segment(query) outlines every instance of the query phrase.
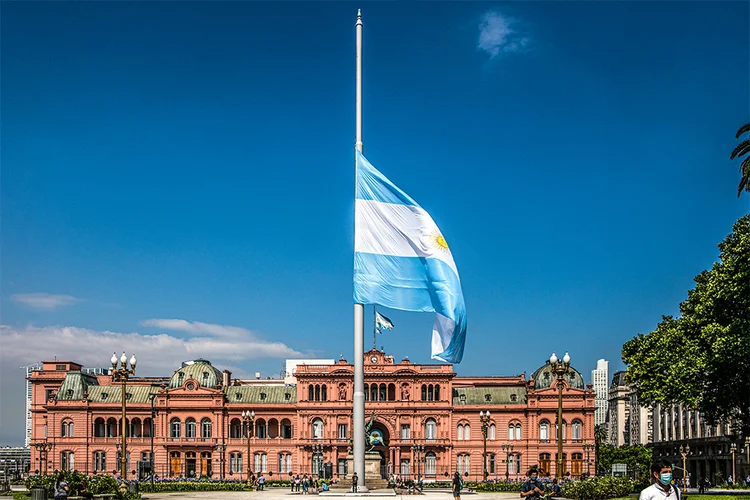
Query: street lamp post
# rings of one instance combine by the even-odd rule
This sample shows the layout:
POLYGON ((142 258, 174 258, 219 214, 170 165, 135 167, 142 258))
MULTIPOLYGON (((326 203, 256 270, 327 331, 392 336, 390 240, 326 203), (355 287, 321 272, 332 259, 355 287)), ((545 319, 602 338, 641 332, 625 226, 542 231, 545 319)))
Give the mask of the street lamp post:
POLYGON ((679 452, 682 458, 683 468, 683 482, 686 481, 687 477, 686 461, 690 451, 689 445, 685 444, 687 445, 680 445, 679 450, 679 452))
POLYGON ((483 438, 483 477, 485 483, 488 479, 487 458, 487 442, 488 432, 490 421, 490 411, 485 412, 481 411, 480 412, 481 431, 483 438))
POLYGON ((590 453, 595 449, 595 445, 591 443, 586 443, 584 444, 583 445, 583 449, 586 453, 587 457, 587 475, 590 476, 590 453))
POLYGON ((150 394, 151 408, 151 416, 150 439, 150 443, 151 447, 150 454, 150 470, 152 492, 154 489, 154 469, 155 465, 154 448, 155 419, 156 417, 157 411, 155 407, 156 394, 150 394))
POLYGON ((738 482, 738 479, 735 473, 736 472, 735 467, 735 453, 737 449, 737 447, 736 442, 732 441, 730 444, 730 448, 732 459, 732 477, 734 482, 738 482))
POLYGON ((563 457, 562 459, 563 441, 562 416, 562 405, 563 383, 564 377, 567 373, 570 367, 570 357, 567 351, 562 359, 558 359, 554 352, 553 352, 548 362, 553 372, 557 376, 558 388, 558 403, 557 426, 557 439, 558 445, 556 465, 556 474, 560 480, 562 477, 563 457))
POLYGON ((413 444, 411 448, 412 452, 416 453, 417 471, 417 481, 419 480, 420 476, 420 472, 421 454, 423 453, 425 448, 423 444, 413 444))
POLYGON ((247 478, 248 484, 250 484, 251 470, 251 433, 255 415, 254 411, 242 411, 242 417, 243 421, 246 427, 247 447, 247 478))
POLYGON ((224 478, 223 473, 224 475, 224 454, 226 446, 225 444, 221 443, 220 443, 216 445, 216 449, 219 454, 219 460, 218 458, 219 466, 219 475, 221 480, 225 479, 224 478))
POLYGON ((123 481, 127 479, 126 436, 127 432, 126 409, 126 384, 129 376, 135 374, 136 364, 137 360, 134 354, 131 356, 128 367, 128 359, 124 351, 119 360, 120 368, 118 368, 118 359, 115 352, 110 360, 112 365, 112 380, 121 382, 122 422, 120 427, 121 433, 121 451, 120 470, 123 481))
POLYGON ((52 447, 52 443, 48 443, 46 439, 44 441, 38 442, 33 445, 37 450, 40 455, 37 459, 41 461, 41 473, 47 475, 47 468, 48 452, 52 447))
POLYGON ((505 452, 506 456, 506 474, 505 472, 506 482, 510 481, 509 480, 509 470, 510 454, 514 447, 515 446, 511 443, 506 443, 508 444, 501 444, 501 449, 505 452))

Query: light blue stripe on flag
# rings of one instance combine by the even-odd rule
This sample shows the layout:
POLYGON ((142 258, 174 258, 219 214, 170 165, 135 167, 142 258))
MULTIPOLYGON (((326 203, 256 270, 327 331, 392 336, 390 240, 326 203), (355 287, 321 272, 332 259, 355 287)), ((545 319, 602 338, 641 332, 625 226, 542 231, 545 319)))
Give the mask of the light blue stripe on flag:
POLYGON ((462 360, 466 333, 466 313, 460 280, 452 255, 444 238, 428 213, 376 169, 357 151, 357 185, 354 276, 354 299, 356 303, 375 304, 401 310, 436 313, 432 338, 432 357, 457 364, 462 360))

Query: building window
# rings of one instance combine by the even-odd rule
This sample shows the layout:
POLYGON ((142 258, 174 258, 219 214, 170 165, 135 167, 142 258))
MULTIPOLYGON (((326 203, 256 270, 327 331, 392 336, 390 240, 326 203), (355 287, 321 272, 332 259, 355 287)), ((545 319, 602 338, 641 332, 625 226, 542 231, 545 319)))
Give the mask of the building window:
POLYGON ((319 418, 315 418, 312 423, 312 435, 313 439, 322 439, 324 431, 323 421, 319 418))
POLYGON ((370 387, 370 400, 374 402, 378 400, 378 388, 377 384, 372 384, 370 387))
POLYGON ((458 428, 457 439, 460 440, 470 440, 470 428, 469 424, 464 424, 466 425, 459 425, 458 428))
POLYGON ((212 423, 210 419, 206 418, 204 418, 201 422, 201 437, 204 438, 211 438, 212 436, 212 423))
POLYGON ((410 440, 410 424, 401 424, 401 440, 410 440))
POLYGON ((265 392, 261 392, 260 395, 260 400, 262 401, 266 400, 267 394, 265 392))
POLYGON ((179 419, 175 418, 171 420, 170 427, 170 437, 174 439, 179 439, 181 436, 181 423, 179 419))
POLYGON ((470 455, 466 454, 462 455, 458 455, 457 466, 457 471, 461 474, 468 472, 470 473, 470 455))
POLYGON ((517 402, 517 395, 515 394, 511 394, 510 397, 510 401, 513 402, 517 402))
POLYGON ((281 423, 281 438, 284 439, 291 439, 292 437, 292 427, 291 422, 287 419, 283 419, 281 423))
POLYGON ((540 469, 546 473, 550 473, 551 472, 550 467, 551 458, 551 454, 547 453, 541 453, 539 456, 539 465, 540 469))
POLYGON ((488 462, 487 467, 489 475, 490 474, 496 474, 496 455, 493 453, 489 453, 488 456, 488 462))
POLYGON ((515 429, 515 439, 517 440, 521 440, 522 438, 522 429, 520 424, 516 424, 515 429))
POLYGON ((491 402, 492 400, 492 395, 490 393, 486 393, 488 394, 485 394, 485 401, 487 402, 491 402))
POLYGON ((520 474, 522 470, 521 467, 521 454, 517 454, 515 455, 516 469, 517 473, 520 474))
POLYGON ((268 427, 265 420, 263 419, 258 419, 256 422, 256 426, 255 437, 263 439, 267 438, 267 431, 268 427))
POLYGON ((267 456, 265 453, 261 453, 254 456, 254 471, 259 472, 267 472, 267 456))
POLYGON ((60 456, 61 462, 61 470, 73 470, 75 465, 74 462, 74 453, 70 451, 63 451, 60 456))
POLYGON ((573 453, 571 456, 572 461, 571 462, 571 474, 575 477, 581 476, 583 469, 583 453, 573 453))
POLYGON ((493 440, 497 439, 496 438, 496 427, 494 423, 490 425, 488 431, 488 439, 493 440))
POLYGON ((230 423, 230 437, 235 439, 242 438, 242 422, 238 419, 232 419, 230 423))
POLYGON ((106 452, 102 451, 94 452, 94 472, 107 472, 106 463, 106 452))
POLYGON ((421 387, 421 400, 423 401, 427 401, 427 387, 424 383, 421 387))
POLYGON ((188 418, 186 421, 185 427, 186 433, 186 438, 195 438, 196 436, 196 421, 192 418, 188 418))
POLYGON ((437 432, 436 421, 430 417, 425 423, 425 439, 437 439, 437 432))
POLYGON ((571 430, 572 434, 571 438, 574 440, 580 440, 581 438, 581 422, 577 420, 572 423, 572 427, 571 430))
POLYGON ((459 402, 462 404, 466 404, 466 395, 464 394, 460 394, 459 397, 459 402))
POLYGON ((106 431, 105 422, 103 418, 100 417, 95 419, 94 426, 94 437, 102 438, 106 436, 106 431))
POLYGON ((72 421, 64 421, 61 425, 61 437, 74 437, 74 425, 72 421))
POLYGON ((230 465, 229 469, 230 474, 239 473, 243 472, 242 457, 242 453, 237 452, 235 453, 230 453, 230 465))
POLYGON ((311 385, 309 386, 308 387, 308 400, 310 401, 314 401, 314 387, 315 386, 311 385))
MULTIPOLYGON (((566 423, 564 420, 562 423, 562 441, 565 442, 566 440, 566 423)), ((558 427, 556 422, 555 431, 555 440, 557 440, 557 433, 558 427)))
POLYGON ((339 476, 346 476, 347 474, 348 468, 348 464, 346 459, 344 458, 340 458, 339 457, 337 467, 338 465, 338 472, 339 476))
POLYGON ((326 385, 322 385, 321 390, 321 400, 323 401, 327 401, 327 387, 326 385))
POLYGON ((436 454, 433 452, 427 452, 425 456, 425 475, 430 476, 435 476, 437 473, 437 463, 436 454))
MULTIPOLYGON (((549 422, 545 420, 541 421, 539 427, 540 440, 544 441, 548 441, 549 439, 549 422)), ((548 468, 544 470, 548 472, 548 468)))
POLYGON ((400 465, 400 474, 405 477, 409 477, 410 473, 411 473, 410 468, 410 463, 409 459, 402 459, 400 465))
POLYGON ((338 439, 341 440, 346 440, 348 437, 348 433, 347 424, 345 423, 341 423, 339 424, 338 425, 338 439))
POLYGON ((459 424, 457 428, 457 440, 463 440, 463 425, 461 424, 459 424))
POLYGON ((508 440, 514 440, 515 438, 515 428, 514 424, 510 424, 508 428, 508 440))

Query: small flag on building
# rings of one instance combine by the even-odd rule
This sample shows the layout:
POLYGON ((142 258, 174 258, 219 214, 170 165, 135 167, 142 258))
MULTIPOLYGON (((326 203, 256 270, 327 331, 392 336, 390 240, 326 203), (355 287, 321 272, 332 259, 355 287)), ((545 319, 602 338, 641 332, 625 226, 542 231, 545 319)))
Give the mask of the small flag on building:
POLYGON ((383 315, 376 311, 375 313, 376 321, 376 326, 378 333, 382 333, 382 329, 391 330, 395 327, 394 326, 391 320, 383 315))

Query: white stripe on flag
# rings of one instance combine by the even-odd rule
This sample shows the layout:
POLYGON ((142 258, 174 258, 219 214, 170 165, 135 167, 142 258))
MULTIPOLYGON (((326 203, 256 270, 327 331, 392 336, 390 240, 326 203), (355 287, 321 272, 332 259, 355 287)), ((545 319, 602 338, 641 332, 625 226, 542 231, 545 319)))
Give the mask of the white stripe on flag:
POLYGON ((441 245, 445 242, 436 224, 426 211, 419 207, 356 199, 355 252, 406 257, 416 257, 433 258, 441 260, 451 267, 458 274, 454 260, 449 249, 441 245))

